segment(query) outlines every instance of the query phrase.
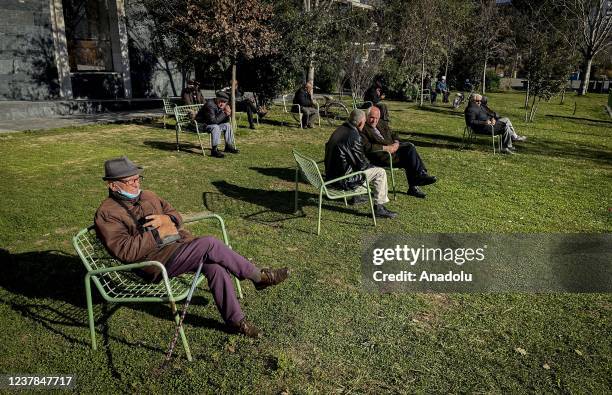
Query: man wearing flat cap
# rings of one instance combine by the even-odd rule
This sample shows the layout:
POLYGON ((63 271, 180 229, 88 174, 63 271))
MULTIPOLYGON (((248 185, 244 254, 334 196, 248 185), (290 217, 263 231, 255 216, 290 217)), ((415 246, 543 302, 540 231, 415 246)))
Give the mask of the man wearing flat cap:
POLYGON ((192 79, 187 81, 187 86, 183 90, 181 94, 184 105, 202 104, 204 103, 204 99, 202 94, 199 88, 199 82, 192 79))
POLYGON ((225 143, 225 152, 236 154, 240 151, 235 146, 234 136, 230 120, 231 108, 228 104, 230 97, 227 92, 217 91, 215 98, 206 100, 205 104, 198 112, 196 116, 196 121, 200 123, 204 124, 205 130, 211 133, 212 139, 212 149, 211 156, 220 158, 225 157, 223 153, 219 151, 218 146, 222 132, 224 133, 225 143))
MULTIPOLYGON (((245 319, 231 281, 230 273, 240 279, 250 279, 254 284, 256 289, 260 290, 283 281, 290 275, 288 269, 260 269, 214 237, 195 237, 182 227, 183 220, 180 214, 167 202, 151 191, 141 190, 142 169, 125 156, 105 161, 105 179, 109 195, 102 203, 96 212, 94 220, 97 236, 111 255, 124 263, 132 263, 146 261, 157 261, 163 264, 169 277, 174 277, 186 272, 194 272, 203 260, 202 272, 207 280, 217 308, 230 329, 250 337, 261 337, 261 331, 250 322, 245 319)), ((148 281, 159 282, 162 277, 157 266, 149 266, 136 273, 148 281)))

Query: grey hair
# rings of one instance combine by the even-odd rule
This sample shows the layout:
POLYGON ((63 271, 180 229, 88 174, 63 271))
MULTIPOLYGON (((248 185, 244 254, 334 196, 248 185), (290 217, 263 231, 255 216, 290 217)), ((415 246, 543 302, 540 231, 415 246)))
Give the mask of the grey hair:
POLYGON ((364 120, 366 116, 364 111, 359 109, 355 109, 350 113, 349 118, 349 123, 356 127, 360 122, 363 118, 364 120))

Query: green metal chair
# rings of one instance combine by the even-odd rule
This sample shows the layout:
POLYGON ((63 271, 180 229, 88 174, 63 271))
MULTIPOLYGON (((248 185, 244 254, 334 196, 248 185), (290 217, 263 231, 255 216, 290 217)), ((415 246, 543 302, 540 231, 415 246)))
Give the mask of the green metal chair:
POLYGON ((175 116, 174 107, 175 109, 176 104, 172 102, 169 98, 163 98, 164 115, 163 119, 164 129, 166 128, 167 120, 168 117, 174 118, 175 116))
MULTIPOLYGON (((111 303, 155 302, 162 303, 170 303, 175 320, 178 325, 179 315, 175 303, 186 298, 193 279, 193 274, 186 274, 179 277, 169 278, 165 268, 160 262, 152 261, 128 264, 124 264, 110 256, 96 236, 93 225, 80 231, 72 240, 73 245, 81 259, 87 271, 85 278, 86 299, 91 340, 93 350, 97 349, 93 310, 91 285, 92 281, 104 300, 111 303), (161 271, 162 281, 158 284, 146 282, 131 271, 146 266, 157 266, 161 271)), ((209 219, 216 220, 222 231, 224 243, 230 247, 223 219, 215 214, 201 214, 185 220, 185 223, 191 223, 202 220, 209 219)), ((190 349, 182 326, 180 334, 188 360, 192 361, 190 349)), ((239 298, 243 297, 239 281, 235 278, 236 288, 239 298)), ((197 285, 205 278, 202 274, 197 280, 197 285)))
MULTIPOLYGON (((463 147, 466 148, 470 146, 476 139, 477 133, 469 126, 467 125, 464 127, 462 140, 463 142, 463 147)), ((496 150, 496 138, 498 139, 498 143, 499 151, 501 152, 502 147, 501 134, 495 135, 494 132, 494 126, 490 124, 491 132, 493 153, 495 156, 496 150)))
MULTIPOLYGON (((179 133, 190 128, 195 130, 198 138, 199 143, 201 147, 202 153, 205 157, 205 154, 203 144, 201 138, 199 129, 198 124, 192 116, 194 112, 197 113, 203 105, 201 104, 196 104, 192 105, 177 106, 174 108, 174 112, 176 120, 176 139, 177 151, 180 151, 179 138, 179 133)), ((212 145, 212 134, 211 136, 211 147, 212 145)))
POLYGON ((369 182, 366 180, 363 185, 353 190, 344 190, 333 187, 332 183, 361 174, 365 177, 365 172, 361 171, 352 173, 329 181, 324 181, 316 162, 312 159, 305 156, 294 149, 293 154, 297 164, 295 176, 295 192, 294 211, 298 212, 299 175, 301 171, 307 181, 319 191, 317 235, 320 235, 321 219, 322 203, 323 193, 329 199, 333 200, 340 199, 344 199, 345 206, 349 206, 346 198, 366 194, 368 195, 374 226, 376 226, 376 220, 369 182))
POLYGON ((353 91, 351 95, 352 97, 352 103, 353 109, 364 109, 366 110, 373 106, 373 102, 371 101, 359 101, 358 98, 357 94, 353 91))

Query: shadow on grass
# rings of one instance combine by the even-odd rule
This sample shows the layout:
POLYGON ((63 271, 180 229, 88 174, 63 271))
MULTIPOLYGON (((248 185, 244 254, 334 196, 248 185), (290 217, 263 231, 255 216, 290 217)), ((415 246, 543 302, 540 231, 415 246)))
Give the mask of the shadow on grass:
POLYGON ((555 118, 559 118, 563 120, 567 120, 571 122, 582 124, 592 124, 592 126, 597 126, 608 125, 612 126, 612 121, 578 117, 570 116, 566 116, 550 114, 545 114, 546 117, 555 118))
POLYGON ((450 108, 424 106, 422 107, 415 107, 414 109, 416 110, 423 111, 448 115, 459 117, 464 117, 464 116, 463 112, 459 110, 455 110, 451 108, 450 108))
POLYGON ((442 135, 422 132, 406 131, 400 131, 397 133, 401 136, 405 136, 404 140, 409 141, 418 147, 429 147, 447 149, 456 150, 461 149, 464 145, 462 135, 453 136, 451 135, 442 135), (430 140, 430 141, 417 140, 410 138, 405 138, 410 136, 430 140))
POLYGON ((261 174, 271 177, 287 181, 295 182, 295 168, 274 168, 270 167, 266 168, 258 167, 251 167, 248 169, 256 171, 261 174))
MULTIPOLYGON (((81 345, 88 348, 91 346, 88 328, 88 316, 85 298, 84 276, 86 272, 79 257, 59 251, 51 250, 12 254, 4 249, 0 249, 0 261, 2 265, 2 274, 0 278, 0 287, 4 289, 0 301, 22 316, 39 324, 49 332, 58 335, 69 343, 81 345), (76 337, 65 327, 83 330, 76 337)), ((145 339, 134 342, 127 341, 123 338, 109 335, 108 322, 116 311, 123 306, 142 311, 157 317, 173 322, 170 308, 166 305, 141 303, 137 304, 109 304, 104 302, 93 285, 94 318, 104 343, 116 342, 130 347, 141 348, 163 355, 165 350, 144 343, 145 339)), ((187 325, 200 326, 226 331, 220 322, 187 314, 187 325)), ((106 352, 110 370, 115 378, 120 376, 115 368, 110 350, 107 346, 106 352)), ((207 298, 194 298, 194 304, 205 305, 209 303, 207 298)))
MULTIPOLYGON (((147 146, 155 149, 167 151, 172 151, 176 152, 176 142, 151 140, 146 140, 142 142, 147 146)), ((195 154, 202 155, 201 147, 197 144, 182 141, 180 144, 180 152, 185 152, 195 154)), ((210 148, 205 146, 204 151, 210 151, 210 148)))
MULTIPOLYGON (((213 185, 221 192, 203 192, 203 204, 209 211, 229 213, 240 216, 245 219, 268 224, 272 226, 283 227, 279 222, 305 217, 301 209, 306 206, 318 207, 318 195, 303 190, 310 187, 300 182, 299 204, 300 211, 294 213, 294 191, 274 191, 251 188, 234 185, 224 181, 214 181, 213 185)), ((349 214, 360 217, 370 217, 371 212, 360 212, 358 208, 344 206, 339 204, 342 200, 336 201, 339 205, 335 205, 328 200, 323 200, 323 210, 349 214)), ((286 172, 286 167, 270 171, 270 175, 277 171, 281 173, 286 172)), ((355 225, 355 222, 336 221, 355 225)))
POLYGON ((608 165, 612 165, 612 156, 610 151, 597 148, 572 142, 567 142, 548 140, 538 140, 536 136, 525 144, 517 144, 520 148, 525 147, 521 151, 526 154, 548 156, 558 158, 564 158, 582 160, 589 160, 596 163, 608 165))

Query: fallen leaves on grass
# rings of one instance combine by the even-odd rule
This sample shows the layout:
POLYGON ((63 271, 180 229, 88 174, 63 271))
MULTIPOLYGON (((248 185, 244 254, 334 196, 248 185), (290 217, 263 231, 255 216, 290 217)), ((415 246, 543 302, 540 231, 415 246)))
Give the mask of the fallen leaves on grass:
POLYGON ((518 347, 514 349, 516 350, 515 351, 524 356, 527 355, 527 351, 525 349, 518 347))

